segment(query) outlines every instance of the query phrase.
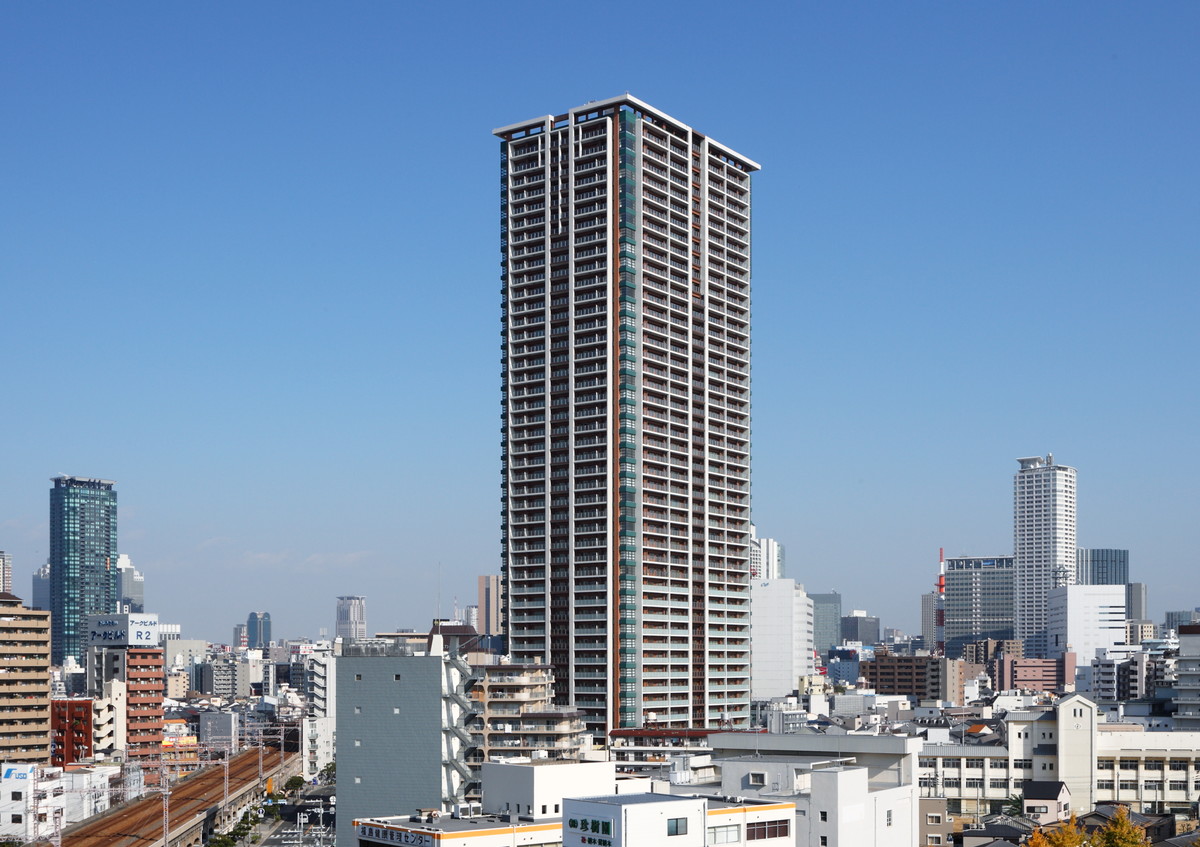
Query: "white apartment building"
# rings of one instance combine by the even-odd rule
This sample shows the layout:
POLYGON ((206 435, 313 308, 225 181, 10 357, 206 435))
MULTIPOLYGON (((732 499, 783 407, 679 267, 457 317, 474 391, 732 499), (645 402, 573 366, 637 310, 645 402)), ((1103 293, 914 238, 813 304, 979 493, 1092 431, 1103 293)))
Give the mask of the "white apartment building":
POLYGON ((1047 656, 1048 594, 1055 587, 1074 584, 1076 575, 1076 469, 1054 464, 1052 453, 1044 457, 1018 458, 1020 467, 1014 478, 1014 637, 1024 640, 1024 656, 1042 658, 1047 656))
POLYGON ((797 689, 799 677, 815 674, 813 647, 813 604, 802 587, 790 579, 758 579, 751 582, 751 639, 752 661, 751 696, 755 701, 788 696, 797 689))
POLYGON ((581 708, 593 733, 654 722, 674 727, 748 726, 750 677, 749 568, 749 432, 750 182, 757 163, 628 94, 496 129, 500 141, 503 389, 503 572, 510 653, 516 663, 549 663, 555 668, 556 702, 581 708))

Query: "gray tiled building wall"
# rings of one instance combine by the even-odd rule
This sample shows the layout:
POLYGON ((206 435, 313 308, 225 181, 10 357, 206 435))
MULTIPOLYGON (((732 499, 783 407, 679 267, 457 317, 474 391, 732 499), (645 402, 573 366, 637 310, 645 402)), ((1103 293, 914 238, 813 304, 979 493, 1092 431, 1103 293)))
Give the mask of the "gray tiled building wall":
POLYGON ((336 663, 338 812, 337 819, 337 844, 354 845, 353 822, 354 818, 408 814, 419 808, 442 808, 442 741, 441 698, 442 656, 344 656, 336 663))

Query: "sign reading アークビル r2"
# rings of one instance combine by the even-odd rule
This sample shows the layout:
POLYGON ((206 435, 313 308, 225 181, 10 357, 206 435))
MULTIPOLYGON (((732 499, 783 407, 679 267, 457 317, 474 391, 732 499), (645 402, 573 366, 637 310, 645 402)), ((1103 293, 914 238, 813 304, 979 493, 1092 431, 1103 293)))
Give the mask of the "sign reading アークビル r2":
POLYGON ((88 645, 113 646, 157 647, 159 643, 159 624, 157 614, 125 614, 93 615, 88 617, 88 645))

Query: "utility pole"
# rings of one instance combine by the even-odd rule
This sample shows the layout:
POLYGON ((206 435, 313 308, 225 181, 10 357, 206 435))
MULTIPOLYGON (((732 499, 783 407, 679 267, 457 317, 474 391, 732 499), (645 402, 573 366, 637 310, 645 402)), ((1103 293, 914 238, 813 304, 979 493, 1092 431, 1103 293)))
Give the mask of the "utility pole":
POLYGON ((166 759, 160 755, 160 789, 162 800, 162 811, 163 819, 162 823, 163 833, 163 847, 169 847, 169 835, 170 831, 169 818, 169 802, 170 790, 166 759))

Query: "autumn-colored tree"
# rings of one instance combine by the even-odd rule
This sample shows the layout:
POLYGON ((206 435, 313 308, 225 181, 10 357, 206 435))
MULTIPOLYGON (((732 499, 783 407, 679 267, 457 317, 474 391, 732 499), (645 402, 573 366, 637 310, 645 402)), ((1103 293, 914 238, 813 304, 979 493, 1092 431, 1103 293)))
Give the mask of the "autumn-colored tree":
POLYGON ((1026 847, 1050 847, 1050 845, 1046 838, 1042 833, 1041 830, 1036 830, 1026 842, 1026 847))
POLYGON ((1143 828, 1135 824, 1129 819, 1127 809, 1123 806, 1119 806, 1115 816, 1101 829, 1094 834, 1092 844, 1096 847, 1149 847, 1150 841, 1143 828))
POLYGON ((1070 820, 1061 826, 1045 833, 1045 839, 1047 847, 1088 847, 1087 832, 1079 826, 1076 818, 1073 813, 1070 820))

